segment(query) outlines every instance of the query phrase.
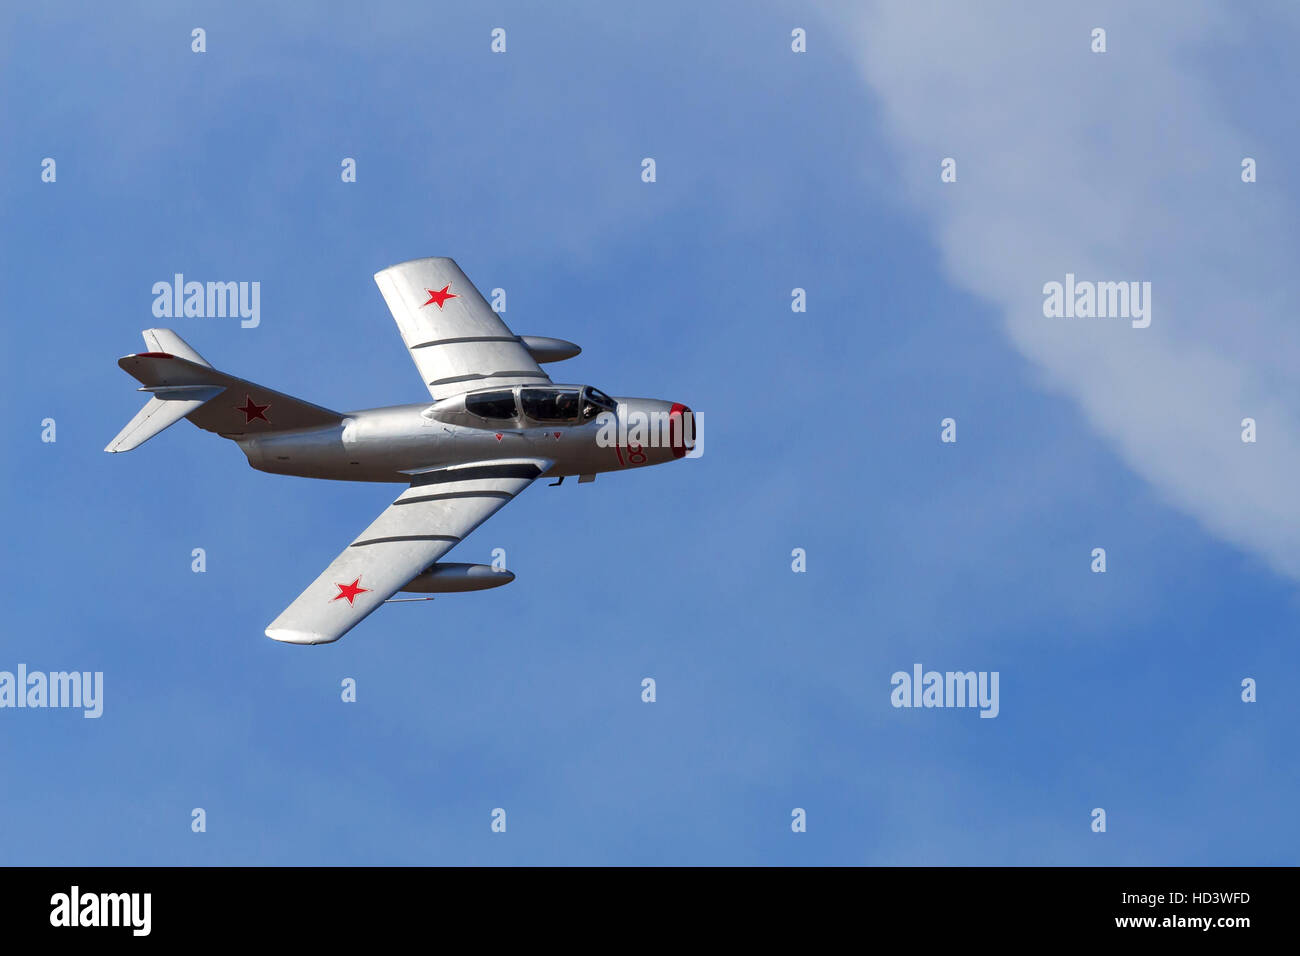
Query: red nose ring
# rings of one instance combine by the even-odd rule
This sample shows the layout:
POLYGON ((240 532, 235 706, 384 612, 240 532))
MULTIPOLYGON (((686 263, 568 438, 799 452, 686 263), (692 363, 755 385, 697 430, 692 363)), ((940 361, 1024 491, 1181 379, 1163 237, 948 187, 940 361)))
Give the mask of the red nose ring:
POLYGON ((690 408, 680 403, 674 403, 669 413, 669 418, 672 454, 675 459, 684 457, 690 449, 694 448, 694 422, 693 413, 690 408))

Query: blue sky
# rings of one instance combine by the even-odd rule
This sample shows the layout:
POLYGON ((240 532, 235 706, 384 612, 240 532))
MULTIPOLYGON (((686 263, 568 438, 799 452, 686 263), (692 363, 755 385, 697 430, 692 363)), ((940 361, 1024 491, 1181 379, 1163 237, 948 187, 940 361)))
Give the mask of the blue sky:
POLYGON ((7 606, 0 669, 104 671, 104 713, 0 709, 2 862, 32 864, 1294 864, 1296 597, 1300 534, 1292 481, 1300 407, 1290 382, 1297 195, 1285 171, 1294 150, 1296 77, 1281 58, 1298 24, 1282 5, 1230 20, 1208 3, 1165 26, 1158 5, 1099 7, 1093 16, 992 6, 972 24, 954 7, 725 4, 636 6, 455 5, 59 5, 3 12, 4 345, 7 606), (370 275, 398 260, 450 254, 482 290, 505 287, 513 331, 576 340, 585 350, 558 374, 611 392, 682 400, 705 415, 706 452, 700 460, 529 491, 452 552, 451 560, 487 561, 498 546, 519 578, 505 589, 383 609, 334 646, 284 647, 261 630, 395 496, 396 486, 315 482, 254 473, 235 446, 182 423, 129 455, 101 451, 142 402, 115 358, 143 348, 139 330, 168 323, 216 367, 338 410, 419 401, 425 393, 370 275), (1041 285, 1066 272, 1156 283, 1153 327, 1082 332, 1041 316, 1041 285), (1000 714, 890 707, 891 673, 925 668, 1000 672, 1000 714), (179 272, 193 279, 261 282, 261 321, 153 318, 151 284, 179 272), (1243 446, 1236 421, 1259 408, 1261 441, 1243 446), (1089 29, 1109 24, 1109 53, 1088 53, 1089 29), (958 157, 959 182, 939 184, 939 158, 958 157), (1221 444, 1206 439, 1206 406, 1223 417, 1221 444), (1260 183, 1238 181, 1244 155, 1259 158, 1260 183), (957 418, 958 443, 939 443, 940 419, 957 418), (1107 548, 1107 574, 1089 573, 1091 549, 1107 548), (808 29, 808 53, 790 52, 793 27, 808 29), (340 182, 341 158, 357 159, 358 182, 340 182), (207 29, 207 53, 190 52, 191 28, 207 29), (1259 681, 1258 703, 1239 700, 1244 677, 1259 681), (808 312, 790 311, 791 288, 807 289, 808 312), (507 29, 507 53, 488 51, 495 26, 507 29), (190 572, 193 547, 207 549, 207 573, 190 572), (42 158, 57 160, 57 183, 40 182, 42 158), (357 680, 357 703, 340 702, 342 678, 357 680), (190 832, 192 808, 207 810, 207 833, 190 832), (1107 809, 1107 833, 1090 831, 1092 808, 1107 809), (807 810, 808 832, 791 833, 793 807, 807 810), (807 549, 807 573, 791 573, 794 547, 807 549), (507 833, 490 832, 494 807, 507 810, 507 833), (645 156, 656 158, 658 182, 640 181, 645 156), (657 680, 657 702, 641 702, 642 678, 657 680), (57 420, 57 442, 39 440, 44 418, 57 420))

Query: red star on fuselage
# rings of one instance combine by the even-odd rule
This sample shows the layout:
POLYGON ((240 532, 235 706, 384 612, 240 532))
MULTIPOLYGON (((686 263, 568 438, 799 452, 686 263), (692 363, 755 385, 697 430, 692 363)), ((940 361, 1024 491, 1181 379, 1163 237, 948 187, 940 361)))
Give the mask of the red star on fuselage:
POLYGON ((425 288, 431 297, 422 305, 436 304, 441 311, 444 304, 447 299, 458 297, 457 295, 449 292, 450 285, 449 283, 440 290, 436 291, 425 288))
POLYGON ((334 584, 339 590, 339 594, 332 598, 330 602, 345 598, 349 601, 349 606, 353 604, 355 597, 361 593, 365 593, 371 590, 359 586, 359 576, 350 584, 334 584))
POLYGON ((235 409, 245 414, 246 418, 245 424, 251 423, 254 420, 261 420, 270 424, 269 419, 265 413, 270 408, 270 403, 263 405, 259 405, 253 402, 250 396, 246 393, 246 400, 244 406, 236 406, 235 409))

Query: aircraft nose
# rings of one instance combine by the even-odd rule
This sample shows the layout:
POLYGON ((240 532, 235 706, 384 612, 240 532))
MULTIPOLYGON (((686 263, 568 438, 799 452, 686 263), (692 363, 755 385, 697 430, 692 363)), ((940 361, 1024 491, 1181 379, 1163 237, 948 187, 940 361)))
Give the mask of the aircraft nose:
POLYGON ((672 454, 675 459, 684 457, 695 445, 695 427, 694 414, 688 406, 674 402, 669 413, 671 448, 672 454))

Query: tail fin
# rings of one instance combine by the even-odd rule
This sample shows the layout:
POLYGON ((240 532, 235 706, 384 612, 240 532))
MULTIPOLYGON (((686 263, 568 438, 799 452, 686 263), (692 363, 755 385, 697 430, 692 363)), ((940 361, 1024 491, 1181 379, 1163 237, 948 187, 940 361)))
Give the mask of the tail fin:
POLYGON ((140 390, 151 393, 151 399, 106 448, 109 453, 132 450, 184 417, 201 428, 235 440, 252 433, 326 426, 341 423, 343 415, 215 370, 172 330, 153 329, 142 332, 150 351, 121 358, 117 364, 143 384, 140 390))
POLYGON ((207 368, 213 367, 177 335, 174 331, 167 329, 149 329, 141 332, 150 353, 166 353, 207 368))

